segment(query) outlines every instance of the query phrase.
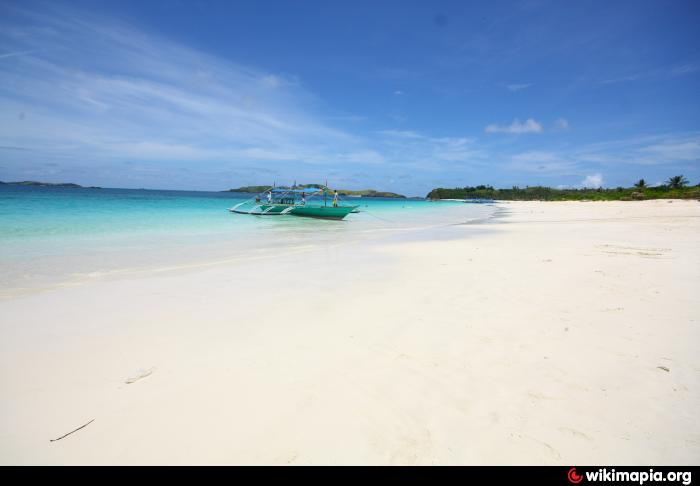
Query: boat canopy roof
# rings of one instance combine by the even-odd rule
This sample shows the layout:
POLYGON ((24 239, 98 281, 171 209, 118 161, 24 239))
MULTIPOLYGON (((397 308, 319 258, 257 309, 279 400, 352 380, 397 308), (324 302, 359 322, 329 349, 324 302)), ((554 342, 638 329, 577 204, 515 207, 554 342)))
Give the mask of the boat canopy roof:
POLYGON ((313 193, 322 191, 322 189, 321 188, 313 187, 308 187, 310 188, 298 189, 291 189, 277 188, 273 188, 271 191, 274 193, 313 193))

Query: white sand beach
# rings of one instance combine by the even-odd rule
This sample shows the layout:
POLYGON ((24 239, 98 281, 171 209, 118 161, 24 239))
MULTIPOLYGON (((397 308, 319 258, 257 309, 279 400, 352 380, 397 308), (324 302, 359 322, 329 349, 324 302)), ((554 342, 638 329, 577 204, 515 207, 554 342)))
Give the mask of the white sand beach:
POLYGON ((499 203, 506 212, 494 222, 448 227, 397 237, 321 246, 313 251, 205 266, 135 273, 0 300, 0 464, 631 464, 700 464, 700 201, 653 201, 637 202, 499 203), (89 425, 57 441, 51 441, 93 420, 89 425))

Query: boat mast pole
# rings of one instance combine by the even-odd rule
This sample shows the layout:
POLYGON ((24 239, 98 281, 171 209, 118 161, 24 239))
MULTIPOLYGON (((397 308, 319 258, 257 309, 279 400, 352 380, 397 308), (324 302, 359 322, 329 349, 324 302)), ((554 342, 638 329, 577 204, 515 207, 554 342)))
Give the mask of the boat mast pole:
POLYGON ((324 207, 327 206, 327 191, 328 187, 327 184, 327 180, 326 178, 324 189, 324 207))

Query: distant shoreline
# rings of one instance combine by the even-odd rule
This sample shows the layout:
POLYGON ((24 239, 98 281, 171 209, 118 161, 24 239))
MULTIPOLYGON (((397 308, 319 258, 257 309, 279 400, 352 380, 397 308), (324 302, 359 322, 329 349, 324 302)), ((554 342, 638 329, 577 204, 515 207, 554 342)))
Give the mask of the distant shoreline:
MULTIPOLYGON (((666 185, 650 187, 579 189, 558 189, 540 186, 522 188, 500 189, 489 186, 480 186, 449 189, 439 188, 431 190, 425 198, 418 196, 407 196, 396 193, 371 189, 357 190, 337 189, 338 194, 343 197, 368 198, 412 199, 425 199, 436 202, 441 201, 461 202, 466 200, 495 202, 524 201, 634 201, 661 199, 695 199, 700 200, 700 184, 692 186, 672 187, 666 185)), ((8 182, 0 181, 0 186, 60 188, 73 189, 100 189, 133 190, 235 193, 246 193, 250 194, 261 193, 269 190, 271 186, 247 186, 218 191, 214 190, 125 188, 105 188, 98 186, 85 186, 75 183, 59 183, 35 181, 14 181, 8 182)), ((295 186, 299 189, 323 186, 306 184, 295 186)), ((278 186, 279 189, 287 186, 278 186)))
POLYGON ((97 189, 102 189, 101 187, 93 186, 86 187, 75 183, 53 183, 34 181, 24 181, 6 182, 0 181, 0 185, 20 186, 41 187, 49 187, 72 188, 97 189))
MULTIPOLYGON (((140 191, 160 191, 216 193, 241 193, 246 194, 260 193, 265 191, 270 188, 263 185, 259 191, 250 188, 241 188, 222 190, 182 189, 164 189, 142 188, 105 187, 97 186, 84 186, 74 183, 55 183, 35 181, 16 181, 8 182, 0 181, 0 186, 25 187, 59 188, 74 189, 96 189, 117 190, 140 191)), ((377 191, 373 190, 354 191, 350 190, 338 190, 339 195, 344 197, 371 198, 387 198, 412 200, 425 198, 418 196, 407 196, 390 192, 377 191)))
MULTIPOLYGON (((404 199, 408 196, 386 191, 379 191, 372 189, 360 190, 336 189, 340 196, 353 197, 362 197, 391 198, 404 199)), ((269 186, 242 186, 244 187, 234 188, 222 192, 260 193, 265 192, 273 187, 269 186)), ((305 184, 295 186, 296 189, 301 190, 307 188, 323 188, 323 185, 317 184, 305 184)), ((281 189, 287 189, 290 187, 284 186, 276 186, 281 189)), ((329 192, 335 189, 326 188, 329 192)))

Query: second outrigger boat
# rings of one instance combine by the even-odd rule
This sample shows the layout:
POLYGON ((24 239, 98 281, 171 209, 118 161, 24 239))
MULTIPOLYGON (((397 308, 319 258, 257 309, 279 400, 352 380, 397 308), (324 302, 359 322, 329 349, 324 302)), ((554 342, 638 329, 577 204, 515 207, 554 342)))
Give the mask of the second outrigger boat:
POLYGON ((328 205, 325 189, 314 187, 308 187, 301 189, 272 188, 264 193, 262 197, 266 199, 266 202, 261 202, 261 196, 257 196, 254 206, 248 210, 241 209, 251 202, 245 201, 229 209, 231 213, 262 216, 280 216, 287 215, 326 219, 341 220, 352 212, 357 212, 358 205, 349 206, 336 204, 328 205), (324 198, 323 204, 313 203, 307 203, 307 198, 323 194, 324 198))
POLYGON ((463 200, 464 203, 481 204, 494 204, 495 200, 488 198, 468 198, 463 200))

